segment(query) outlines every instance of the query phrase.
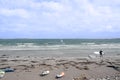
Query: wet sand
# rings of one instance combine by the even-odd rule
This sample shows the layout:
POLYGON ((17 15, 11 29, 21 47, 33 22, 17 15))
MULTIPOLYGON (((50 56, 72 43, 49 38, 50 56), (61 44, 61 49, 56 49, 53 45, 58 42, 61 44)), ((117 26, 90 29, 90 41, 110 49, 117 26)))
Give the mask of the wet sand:
POLYGON ((102 58, 102 59, 98 57, 93 59, 87 58, 89 57, 84 58, 80 57, 49 57, 31 56, 25 56, 9 55, 4 54, 0 55, 0 69, 9 68, 11 68, 15 70, 14 72, 6 72, 4 77, 0 79, 1 80, 58 80, 54 77, 58 74, 62 72, 66 73, 65 74, 62 78, 59 78, 59 80, 120 80, 120 56, 114 57, 115 56, 110 57, 106 57, 102 58), (41 73, 46 70, 49 70, 50 72, 48 75, 44 76, 40 76, 41 73))

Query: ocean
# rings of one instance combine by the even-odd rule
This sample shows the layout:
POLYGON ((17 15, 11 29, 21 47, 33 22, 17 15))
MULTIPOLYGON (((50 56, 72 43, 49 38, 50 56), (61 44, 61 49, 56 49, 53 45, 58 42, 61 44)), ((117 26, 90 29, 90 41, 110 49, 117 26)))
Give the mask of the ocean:
POLYGON ((39 55, 44 56, 48 56, 52 55, 57 56, 84 56, 84 57, 90 54, 91 54, 96 51, 102 50, 108 55, 106 56, 119 55, 120 53, 120 39, 0 39, 0 54, 15 54, 19 55, 17 54, 23 55, 21 54, 26 55, 34 55, 38 56, 39 55))

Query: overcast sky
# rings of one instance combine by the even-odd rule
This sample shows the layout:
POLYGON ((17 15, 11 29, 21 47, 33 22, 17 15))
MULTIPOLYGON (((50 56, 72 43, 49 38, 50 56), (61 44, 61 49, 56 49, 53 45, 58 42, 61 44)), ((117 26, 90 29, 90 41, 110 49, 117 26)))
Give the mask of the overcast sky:
POLYGON ((0 0, 0 38, 120 38, 120 0, 0 0))

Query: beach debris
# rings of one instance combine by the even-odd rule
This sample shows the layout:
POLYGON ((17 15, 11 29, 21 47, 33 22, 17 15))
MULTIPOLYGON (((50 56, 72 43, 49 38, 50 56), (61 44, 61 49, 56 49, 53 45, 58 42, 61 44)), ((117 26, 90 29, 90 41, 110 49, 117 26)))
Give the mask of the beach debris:
POLYGON ((8 56, 6 54, 2 54, 4 55, 0 55, 3 56, 8 56))
POLYGON ((120 68, 114 65, 109 65, 106 67, 110 67, 115 69, 116 71, 118 68, 120 68))
POLYGON ((5 59, 1 59, 0 62, 7 62, 9 60, 5 59))
POLYGON ((39 61, 30 61, 33 63, 37 63, 39 61))
POLYGON ((45 71, 43 71, 40 75, 40 76, 44 76, 49 74, 51 72, 47 70, 45 71))
MULTIPOLYGON (((91 78, 88 80, 120 80, 120 76, 118 75, 114 75, 112 76, 108 76, 101 78, 91 78)), ((80 80, 81 80, 81 79, 80 78, 80 80)))
POLYGON ((85 74, 81 74, 80 77, 76 77, 72 79, 74 80, 89 80, 86 76, 85 74))
POLYGON ((89 70, 89 67, 88 66, 84 66, 84 70, 89 70))
POLYGON ((5 73, 3 70, 0 70, 0 78, 4 77, 5 73))
POLYGON ((117 65, 111 62, 107 62, 111 65, 107 65, 107 67, 110 67, 120 72, 120 66, 117 65))
POLYGON ((90 79, 88 80, 108 80, 110 79, 100 78, 92 78, 90 79))
POLYGON ((1 70, 5 71, 3 72, 14 72, 16 70, 12 68, 5 68, 1 70))
POLYGON ((63 72, 60 73, 62 74, 58 74, 57 73, 56 78, 61 78, 66 74, 63 72))

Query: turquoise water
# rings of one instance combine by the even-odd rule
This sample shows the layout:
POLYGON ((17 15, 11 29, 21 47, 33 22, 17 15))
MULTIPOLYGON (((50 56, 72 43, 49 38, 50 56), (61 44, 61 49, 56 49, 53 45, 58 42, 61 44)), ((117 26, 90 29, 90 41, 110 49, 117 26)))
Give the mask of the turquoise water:
POLYGON ((0 45, 5 46, 14 46, 18 45, 31 44, 39 46, 42 45, 64 45, 62 44, 67 45, 80 45, 87 44, 85 45, 94 44, 99 44, 97 45, 102 44, 120 44, 120 39, 0 39, 0 45))

